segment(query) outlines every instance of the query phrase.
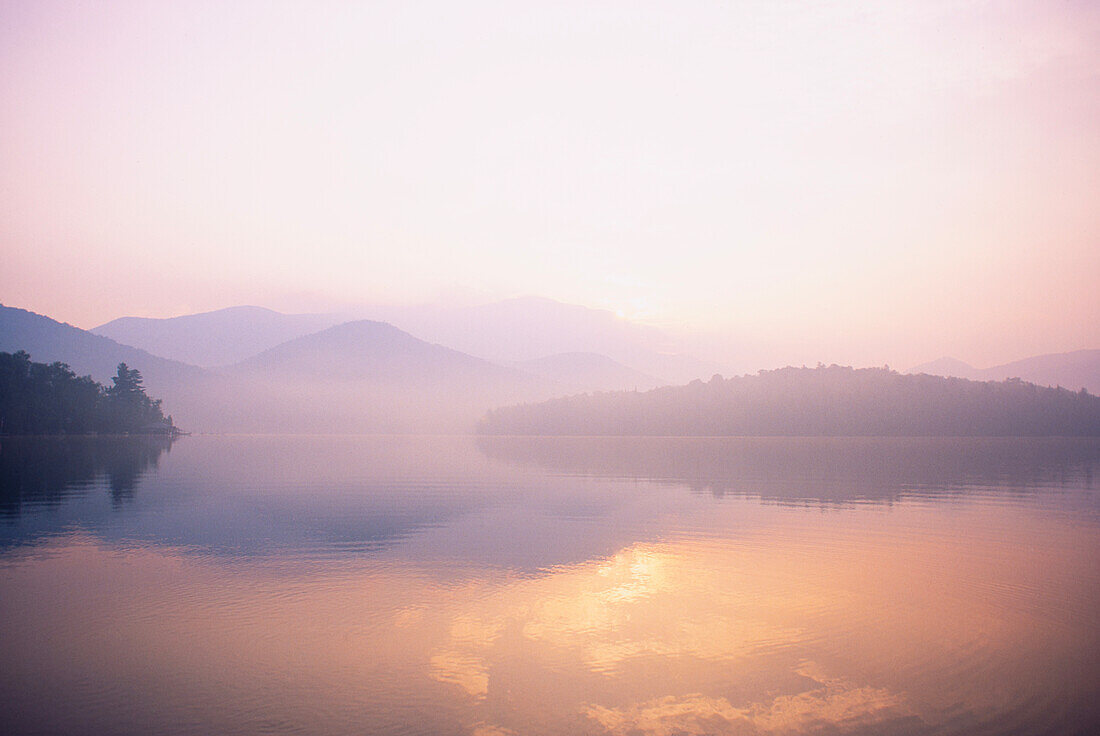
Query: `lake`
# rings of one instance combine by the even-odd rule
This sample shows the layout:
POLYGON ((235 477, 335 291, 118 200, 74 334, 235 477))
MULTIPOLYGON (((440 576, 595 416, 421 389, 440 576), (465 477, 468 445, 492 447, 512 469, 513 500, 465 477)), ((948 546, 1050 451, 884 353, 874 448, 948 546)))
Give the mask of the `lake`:
POLYGON ((613 734, 1100 734, 1100 439, 318 437, 196 436, 179 439, 0 439, 0 732, 7 734, 613 734))

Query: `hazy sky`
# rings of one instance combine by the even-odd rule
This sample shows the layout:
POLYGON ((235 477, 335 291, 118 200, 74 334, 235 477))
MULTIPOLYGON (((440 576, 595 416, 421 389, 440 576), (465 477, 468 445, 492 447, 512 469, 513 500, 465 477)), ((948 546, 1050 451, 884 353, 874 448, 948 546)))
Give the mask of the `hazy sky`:
POLYGON ((949 353, 982 366, 1038 353, 1100 346, 1100 3, 1055 0, 939 3, 623 2, 60 2, 3 0, 0 11, 0 301, 89 327, 123 314, 165 316, 244 303, 308 311, 364 302, 483 301, 529 293, 618 311, 626 316, 712 336, 743 360, 911 364, 949 353))

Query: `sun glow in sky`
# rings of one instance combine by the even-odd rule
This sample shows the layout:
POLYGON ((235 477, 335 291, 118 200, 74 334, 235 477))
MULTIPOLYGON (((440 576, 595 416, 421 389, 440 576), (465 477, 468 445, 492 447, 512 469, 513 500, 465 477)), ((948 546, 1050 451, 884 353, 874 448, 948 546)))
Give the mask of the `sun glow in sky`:
POLYGON ((1100 5, 1087 2, 776 3, 772 2, 591 3, 39 2, 4 2, 0 18, 0 301, 89 327, 125 314, 165 316, 251 302, 286 310, 320 310, 357 304, 476 301, 534 293, 700 334, 763 361, 917 362, 950 353, 979 364, 1100 345, 1100 5))

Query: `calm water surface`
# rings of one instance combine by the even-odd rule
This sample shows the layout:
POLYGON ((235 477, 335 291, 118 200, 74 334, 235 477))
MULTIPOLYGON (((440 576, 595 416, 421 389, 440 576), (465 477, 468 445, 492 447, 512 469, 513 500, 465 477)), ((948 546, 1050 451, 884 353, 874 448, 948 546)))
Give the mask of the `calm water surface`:
POLYGON ((7 734, 609 734, 613 735, 859 733, 877 734, 1100 733, 1100 440, 419 438, 401 437, 187 437, 169 446, 150 440, 0 440, 0 732, 7 734))

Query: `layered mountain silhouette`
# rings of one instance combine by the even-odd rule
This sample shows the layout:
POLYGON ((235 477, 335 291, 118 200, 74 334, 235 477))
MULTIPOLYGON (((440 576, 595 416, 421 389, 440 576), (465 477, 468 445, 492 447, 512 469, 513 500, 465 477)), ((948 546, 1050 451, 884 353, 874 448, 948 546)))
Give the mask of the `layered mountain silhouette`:
POLYGON ((373 308, 371 316, 389 322, 420 337, 491 361, 512 363, 543 359, 549 356, 571 353, 596 353, 656 379, 660 384, 685 383, 696 378, 708 378, 715 373, 730 372, 722 365, 698 359, 678 351, 674 340, 657 328, 632 322, 609 311, 568 304, 541 297, 523 297, 476 306, 452 308, 426 306, 373 308))
POLYGON ((389 386, 418 386, 456 382, 471 388, 484 385, 518 387, 538 385, 542 383, 532 375, 486 361, 446 347, 421 340, 387 323, 365 320, 342 323, 316 333, 294 339, 260 353, 229 368, 231 374, 296 379, 350 381, 366 380, 389 386))
POLYGON ((200 368, 164 358, 148 352, 26 310, 0 305, 0 351, 9 352, 23 350, 29 353, 35 361, 47 363, 57 361, 67 363, 79 375, 90 375, 99 382, 107 382, 115 373, 118 364, 123 362, 142 371, 146 388, 159 393, 198 379, 204 374, 200 368))
POLYGON ((122 361, 142 372, 149 394, 164 401, 164 409, 175 417, 177 425, 193 431, 264 432, 456 432, 469 431, 487 408, 509 402, 541 399, 563 393, 556 384, 533 375, 423 341, 388 324, 366 321, 346 323, 291 340, 227 367, 203 368, 167 359, 25 310, 0 306, 0 351, 26 350, 39 362, 65 361, 77 372, 106 382, 122 361))
POLYGON ((513 401, 528 401, 561 394, 555 385, 534 376, 419 339, 386 323, 364 320, 342 324, 289 341, 221 371, 236 386, 249 410, 246 416, 238 416, 235 424, 249 431, 280 431, 292 427, 297 431, 324 432, 467 432, 485 408, 513 401))
POLYGON ((1094 394, 1100 394, 1100 350, 1080 350, 1071 352, 1040 355, 984 369, 976 368, 954 358, 946 357, 914 367, 907 372, 914 374, 924 373, 932 375, 951 376, 976 380, 994 381, 1017 378, 1043 386, 1059 386, 1073 390, 1084 388, 1094 394))
MULTIPOLYGON (((535 298, 418 317, 449 337, 494 355, 518 355, 562 345, 598 345, 600 352, 573 349, 498 362, 416 336, 384 321, 360 320, 328 325, 337 315, 287 315, 251 306, 165 320, 119 319, 97 329, 134 336, 147 346, 209 364, 245 356, 218 367, 203 367, 176 360, 21 309, 0 306, 0 352, 28 351, 36 362, 65 361, 78 373, 106 383, 122 361, 142 372, 147 389, 184 428, 195 431, 274 432, 466 432, 489 409, 518 403, 530 406, 492 414, 498 431, 598 433, 753 431, 774 419, 768 431, 834 432, 857 404, 866 422, 852 426, 859 431, 896 433, 889 417, 905 415, 915 428, 933 405, 944 424, 964 433, 993 431, 966 425, 965 400, 973 402, 971 417, 996 408, 981 403, 982 394, 953 385, 914 384, 895 390, 888 387, 899 379, 859 374, 854 384, 846 374, 810 374, 830 377, 829 385, 816 386, 814 377, 773 372, 774 396, 746 415, 738 395, 753 397, 758 384, 739 379, 648 391, 667 382, 663 373, 644 371, 609 354, 616 351, 644 358, 679 359, 643 346, 660 340, 659 334, 606 313, 535 298), (579 396, 537 406, 531 403, 582 392, 618 390, 625 393, 579 396), (476 328, 477 314, 490 325, 483 331, 476 328), (543 334, 535 334, 539 319, 548 322, 543 334)), ((983 370, 947 358, 912 370, 987 380, 1018 377, 1041 384, 1100 390, 1100 349, 1037 357, 983 370)), ((1079 409, 1064 393, 1041 394, 1041 411, 1031 418, 1053 432, 1052 408, 1079 409)), ((1013 432, 1027 430, 1025 419, 1002 416, 1013 432)), ((1023 395, 1015 384, 997 396, 1015 401, 1023 395)))
POLYGON ((284 314, 260 307, 244 306, 165 319, 123 317, 94 328, 93 332, 166 358, 205 367, 225 366, 240 362, 283 343, 360 317, 391 324, 417 337, 490 362, 518 367, 544 377, 565 370, 564 383, 580 391, 680 383, 729 371, 725 367, 678 352, 674 341, 660 330, 623 319, 610 312, 537 297, 526 297, 467 307, 448 307, 433 305, 375 307, 359 309, 353 314, 284 314), (593 359, 554 357, 583 353, 623 365, 623 382, 609 381, 610 369, 596 369, 593 359), (598 378, 594 381, 578 380, 587 375, 598 378), (640 374, 628 378, 625 371, 632 370, 640 374))
POLYGON ((244 410, 237 408, 238 390, 223 377, 205 369, 153 355, 145 351, 29 311, 10 307, 0 307, 0 352, 27 351, 35 362, 64 362, 78 375, 89 375, 101 383, 109 384, 120 362, 142 373, 145 390, 152 397, 162 399, 164 412, 173 415, 177 426, 196 431, 223 431, 237 428, 227 419, 235 413, 243 414, 244 410))
POLYGON ((92 332, 165 358, 204 367, 221 366, 236 363, 289 340, 325 329, 343 321, 339 316, 324 314, 284 314, 265 308, 253 306, 239 306, 208 312, 162 319, 131 317, 123 317, 93 328, 92 332))

